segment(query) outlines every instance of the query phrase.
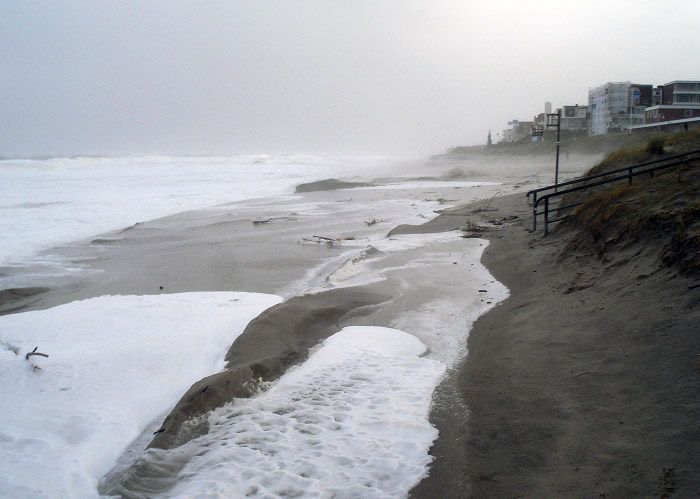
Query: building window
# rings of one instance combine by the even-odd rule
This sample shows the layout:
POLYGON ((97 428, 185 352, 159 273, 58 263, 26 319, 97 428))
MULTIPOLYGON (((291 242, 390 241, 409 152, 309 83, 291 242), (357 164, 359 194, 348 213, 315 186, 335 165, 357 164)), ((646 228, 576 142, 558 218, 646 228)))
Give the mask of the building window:
POLYGON ((685 110, 685 117, 688 118, 692 117, 693 113, 693 111, 691 110, 685 110))

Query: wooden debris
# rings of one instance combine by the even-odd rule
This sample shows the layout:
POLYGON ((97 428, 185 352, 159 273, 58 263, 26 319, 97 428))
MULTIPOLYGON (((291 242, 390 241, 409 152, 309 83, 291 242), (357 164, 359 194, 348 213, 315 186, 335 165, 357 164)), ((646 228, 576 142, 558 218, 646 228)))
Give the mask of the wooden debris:
POLYGON ((499 190, 485 203, 483 207, 480 207, 475 210, 472 211, 472 213, 476 213, 492 211, 498 211, 498 210, 494 208, 490 208, 490 205, 493 200, 501 191, 499 190))
POLYGON ((273 219, 274 218, 270 218, 266 220, 253 220, 253 224, 256 225, 265 224, 270 223, 273 219))
POLYGON ((364 222, 367 226, 371 226, 376 224, 378 223, 385 222, 385 220, 381 219, 372 218, 369 220, 364 222))
POLYGON ((25 357, 26 360, 29 360, 30 357, 35 355, 42 356, 48 358, 49 356, 48 354, 40 353, 42 352, 37 352, 38 348, 38 346, 36 346, 33 351, 26 354, 25 357))
POLYGON ((303 238, 302 240, 307 242, 311 242, 319 244, 327 244, 328 246, 332 246, 340 243, 340 239, 314 235, 312 238, 303 238))
POLYGON ((480 225, 469 223, 464 227, 459 229, 464 233, 462 236, 464 238, 474 238, 479 237, 478 235, 489 230, 489 228, 484 226, 480 225))

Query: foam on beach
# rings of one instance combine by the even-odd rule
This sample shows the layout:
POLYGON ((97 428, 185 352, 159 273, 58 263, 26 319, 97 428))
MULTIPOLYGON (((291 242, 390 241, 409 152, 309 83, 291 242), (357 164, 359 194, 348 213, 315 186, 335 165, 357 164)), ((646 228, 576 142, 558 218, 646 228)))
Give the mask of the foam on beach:
POLYGON ((402 497, 426 475, 431 458, 428 451, 438 432, 428 422, 431 395, 446 369, 442 363, 421 357, 427 347, 413 336, 399 330, 377 327, 347 327, 329 338, 305 363, 287 373, 268 391, 249 399, 240 399, 209 414, 210 432, 173 450, 148 449, 141 458, 147 467, 178 473, 167 481, 174 486, 163 491, 125 490, 132 497, 191 497, 206 491, 209 496, 232 497, 336 497, 389 498, 402 497))
MULTIPOLYGON (((381 281, 386 279, 386 273, 398 269, 389 267, 377 271, 372 269, 370 264, 375 263, 385 258, 388 254, 397 253, 434 246, 456 241, 461 237, 459 232, 454 231, 431 234, 405 234, 388 237, 377 236, 357 239, 345 242, 344 246, 350 247, 367 245, 363 250, 344 261, 340 266, 327 276, 325 285, 333 287, 342 287, 364 285, 381 281)), ((407 268, 420 265, 420 263, 409 263, 401 268, 407 268)), ((318 291, 320 288, 312 291, 318 291)))
POLYGON ((107 296, 75 302, 50 309, 0 317, 0 383, 3 387, 0 397, 0 497, 96 497, 98 481, 113 465, 126 446, 139 435, 152 420, 171 408, 192 383, 223 368, 223 357, 228 347, 251 319, 280 300, 278 296, 250 293, 217 292, 145 296, 107 296), (36 347, 50 357, 24 357, 36 347))
MULTIPOLYGON (((104 495, 123 491, 134 497, 190 497, 205 491, 225 496, 402 497, 426 474, 430 447, 438 432, 427 421, 432 393, 446 370, 464 356, 471 321, 508 295, 478 262, 487 241, 460 238, 461 232, 385 236, 394 225, 425 223, 453 203, 473 197, 489 199, 501 188, 493 183, 435 182, 421 178, 379 188, 356 188, 333 194, 321 192, 289 196, 290 188, 301 181, 371 166, 370 162, 327 165, 320 161, 282 163, 270 157, 255 157, 241 168, 230 158, 130 158, 33 161, 20 165, 0 162, 0 178, 16 166, 27 166, 17 191, 25 190, 29 205, 0 204, 11 217, 6 233, 21 232, 31 242, 17 254, 0 240, 0 252, 26 257, 58 276, 62 267, 80 272, 104 270, 107 278, 127 272, 120 262, 143 258, 142 249, 153 250, 162 276, 170 263, 160 263, 164 248, 191 247, 194 259, 202 247, 226 247, 224 262, 240 257, 241 268, 288 271, 284 250, 295 247, 290 266, 304 262, 298 273, 290 272, 262 291, 291 296, 313 290, 362 285, 394 289, 395 298, 363 317, 363 324, 379 324, 397 328, 347 327, 316 347, 308 360, 280 377, 267 392, 229 404, 206 415, 211 431, 174 450, 144 449, 166 414, 192 383, 224 367, 222 356, 250 319, 281 299, 277 296, 240 293, 190 293, 179 295, 100 297, 45 310, 0 317, 0 360, 9 367, 0 372, 0 382, 9 387, 0 398, 4 411, 0 416, 0 495, 96 497, 101 477, 104 495), (39 249, 126 226, 128 231, 98 236, 101 240, 35 254, 39 249), (129 465, 146 465, 145 483, 128 483, 129 465), (24 354, 37 346, 51 357, 24 360, 24 354), (200 210, 134 225, 138 221, 193 208, 200 210), (64 188, 36 189, 40 176, 43 183, 65 182, 64 188), (211 204, 261 196, 212 208, 211 204), (59 192, 68 204, 52 204, 59 192), (313 240, 332 240, 327 249, 313 240), (151 180, 160 176, 168 180, 161 186, 151 180), (108 263, 91 266, 91 258, 108 263), (145 189, 130 189, 142 181, 145 189)), ((8 279, 24 279, 35 269, 12 268, 8 279)), ((208 289, 209 282, 197 283, 183 289, 208 289)))
POLYGON ((145 156, 104 158, 92 157, 0 160, 0 213, 0 264, 22 264, 39 251, 170 214, 243 200, 291 193, 297 184, 331 171, 338 175, 362 171, 380 160, 360 159, 348 160, 303 156, 276 157, 248 156, 213 157, 145 156))

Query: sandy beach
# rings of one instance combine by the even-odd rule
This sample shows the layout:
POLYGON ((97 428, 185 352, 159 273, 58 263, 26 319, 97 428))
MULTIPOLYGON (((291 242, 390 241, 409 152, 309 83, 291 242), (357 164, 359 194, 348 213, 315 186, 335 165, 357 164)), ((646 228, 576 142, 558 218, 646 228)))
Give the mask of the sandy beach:
POLYGON ((700 2, 671 2, 500 2, 414 1, 408 2, 202 1, 134 2, 0 2, 0 498, 113 499, 236 498, 368 499, 700 497, 700 62, 700 2))
MULTIPOLYGON (((144 448, 172 450, 210 431, 206 414, 236 398, 250 397, 302 362, 327 338, 349 325, 394 327, 416 336, 428 347, 427 357, 447 364, 447 375, 434 393, 430 421, 440 433, 430 452, 434 459, 426 479, 414 484, 410 497, 607 497, 691 495, 699 488, 697 364, 700 287, 694 279, 660 266, 654 254, 608 256, 604 261, 584 251, 563 251, 573 233, 564 227, 544 238, 542 232, 530 233, 531 213, 524 191, 547 182, 549 171, 536 161, 519 163, 513 158, 476 169, 469 161, 432 164, 433 176, 346 182, 330 179, 300 186, 294 196, 275 203, 264 200, 247 201, 148 221, 53 251, 82 265, 82 272, 64 278, 56 285, 3 290, 1 313, 43 309, 101 295, 140 295, 240 289, 281 295, 284 300, 251 321, 227 352, 225 370, 195 382, 170 412, 147 429, 125 454, 137 456, 144 448), (397 224, 389 215, 400 198, 435 206, 427 224, 397 224), (479 187, 465 187, 466 180, 501 181, 479 187), (369 220, 366 211, 353 211, 356 206, 378 206, 369 220), (472 259, 483 251, 481 266, 472 259)), ((100 492, 142 498, 169 490, 185 462, 156 467, 151 460, 135 457, 111 471, 100 485, 100 492)), ((567 176, 579 174, 595 160, 583 157, 564 171, 567 176)))
MULTIPOLYGON (((478 171, 479 162, 427 162, 402 164, 402 170, 371 168, 371 177, 350 177, 348 181, 327 180, 299 186, 298 191, 177 213, 51 248, 23 266, 6 266, 1 270, 5 282, 18 282, 2 293, 2 313, 30 318, 43 311, 79 318, 79 309, 113 302, 112 314, 126 304, 139 302, 161 317, 160 333, 167 335, 168 309, 158 304, 188 299, 178 294, 240 291, 276 295, 282 303, 269 309, 231 336, 233 344, 221 351, 221 365, 212 367, 211 376, 195 377, 170 403, 159 400, 157 413, 147 416, 147 424, 138 423, 141 435, 131 433, 105 447, 127 446, 113 470, 102 464, 95 478, 105 477, 98 491, 128 497, 149 497, 165 493, 178 482, 183 471, 182 448, 194 448, 219 430, 210 426, 211 411, 232 405, 233 399, 246 400, 251 394, 268 393, 291 369, 303 367, 324 341, 349 326, 394 328, 418 340, 427 350, 421 365, 453 366, 465 353, 466 339, 473 320, 507 296, 507 290, 477 261, 486 244, 482 239, 463 239, 459 230, 428 234, 387 235, 397 224, 429 220, 451 206, 473 202, 488 203, 490 199, 540 183, 538 165, 531 164, 521 170, 510 161, 496 172, 478 171), (506 182, 499 182, 499 174, 511 175, 506 182), (160 465, 149 458, 157 454, 160 465)), ((406 476, 393 474, 401 497, 424 476, 431 458, 427 448, 438 433, 427 421, 432 386, 417 400, 418 412, 411 417, 388 414, 409 430, 414 419, 427 431, 405 443, 421 450, 406 468, 406 476)), ((387 401, 357 420, 357 430, 351 425, 342 427, 353 434, 384 412, 406 404, 392 396, 395 379, 375 387, 387 401)), ((100 334, 119 335, 119 317, 104 316, 105 327, 94 328, 100 334)), ((387 441, 385 463, 404 463, 407 454, 389 449, 401 439, 387 441)), ((15 353, 37 345, 25 346, 19 328, 5 339, 15 353)), ((67 345, 51 343, 49 363, 60 362, 67 345)), ((349 450, 341 452, 343 462, 368 455, 368 451, 349 450)), ((31 462, 31 457, 17 439, 12 452, 31 462)), ((31 388, 36 385, 19 364, 16 375, 31 388)), ((130 332, 130 341, 139 352, 149 344, 130 332)), ((42 340, 45 328, 36 326, 37 344, 47 350, 48 339, 42 340)), ((330 393, 342 394, 352 386, 340 380, 339 391, 330 393)), ((283 491, 285 480, 271 480, 271 485, 283 491)), ((26 431, 18 414, 16 435, 26 431)), ((311 393, 326 388, 321 377, 311 393)), ((365 370, 363 356, 358 356, 356 369, 365 370)), ((373 473, 384 476, 382 469, 389 464, 375 466, 373 473)), ((76 384, 65 365, 66 383, 76 384)), ((192 333, 207 334, 205 322, 192 333)), ((57 372, 40 379, 62 379, 57 372)), ((311 403, 316 399, 306 394, 301 400, 311 403)), ((55 393, 58 403, 62 398, 60 386, 55 393)), ((364 444, 371 448, 374 441, 366 437, 364 444)), ((48 414, 48 422, 61 416, 48 414)), ((376 484, 389 483, 376 477, 376 484)), ((222 484, 240 482, 222 479, 222 484)), ((320 466, 318 476, 327 475, 320 466)), ((340 466, 338 476, 347 474, 340 466)))
MULTIPOLYGON (((496 198, 493 203, 497 216, 518 216, 503 229, 484 234, 491 242, 481 259, 492 274, 512 291, 509 299, 476 321, 468 342, 469 355, 463 365, 439 387, 432 419, 441 432, 432 452, 436 457, 428 478, 412 491, 412 497, 691 497, 700 491, 700 437, 697 423, 700 406, 698 387, 700 340, 700 289, 697 276, 680 276, 676 270, 661 266, 654 251, 632 257, 629 251, 616 254, 601 262, 595 255, 578 252, 561 255, 572 233, 564 229, 544 238, 541 233, 529 234, 531 223, 523 196, 496 198)), ((479 224, 485 218, 471 205, 413 230, 441 230, 455 222, 479 224)))
MULTIPOLYGON (((483 267, 477 268, 472 258, 483 250, 484 240, 463 238, 458 230, 435 233, 382 236, 380 243, 368 250, 355 242, 362 230, 378 229, 385 234, 391 230, 390 220, 370 225, 346 220, 331 221, 334 237, 351 239, 330 245, 325 242, 299 241, 301 220, 290 220, 278 213, 270 213, 259 219, 276 221, 255 226, 250 220, 238 223, 236 261, 222 250, 222 266, 239 265, 242 271, 235 273, 236 278, 246 278, 255 291, 269 292, 288 280, 291 273, 308 274, 308 267, 316 268, 314 275, 307 275, 305 285, 314 291, 298 294, 298 287, 291 287, 286 301, 269 309, 252 321, 227 352, 227 370, 196 382, 163 421, 159 431, 147 446, 159 449, 173 449, 209 431, 205 415, 236 397, 247 397, 259 391, 261 386, 277 379, 291 367, 302 363, 321 341, 349 325, 395 327, 415 335, 430 348, 428 356, 450 364, 464 353, 464 343, 471 324, 477 316, 495 305, 505 289, 493 280, 483 267), (260 240, 262 230, 275 234, 260 240), (293 231, 285 232, 290 225, 296 225, 293 231), (328 259, 329 264, 312 263, 328 259), (460 308, 470 312, 460 315, 460 308)), ((134 462, 126 473, 122 471, 109 475, 99 490, 104 493, 138 496, 161 493, 172 485, 172 481, 154 474, 153 463, 147 459, 134 462)), ((138 226, 137 232, 145 235, 159 227, 174 224, 173 236, 182 238, 182 222, 186 219, 196 227, 184 232, 192 246, 175 243, 177 261, 203 249, 210 255, 211 244, 203 243, 202 232, 213 238, 225 237, 226 223, 211 228, 211 215, 192 214, 138 226)), ((334 181, 331 190, 314 189, 305 195, 322 200, 352 198, 354 203, 380 198, 388 201, 406 195, 406 190, 336 190, 334 181)), ((170 238, 161 232, 156 238, 142 237, 123 246, 127 255, 143 244, 133 257, 140 262, 150 261, 149 253, 163 262, 162 242, 170 238)), ((449 183, 409 195, 452 199, 471 192, 449 183)), ((513 189, 517 182, 507 186, 495 185, 482 187, 481 203, 498 192, 513 189)), ((115 270, 115 282, 133 286, 143 281, 115 270)), ((183 278, 207 285, 217 281, 188 273, 183 278)), ((308 228, 308 235, 316 235, 321 229, 317 226, 308 228)), ((166 289, 172 289, 172 281, 163 278, 155 282, 165 282, 166 289)), ((215 265, 211 271, 223 275, 215 265)))

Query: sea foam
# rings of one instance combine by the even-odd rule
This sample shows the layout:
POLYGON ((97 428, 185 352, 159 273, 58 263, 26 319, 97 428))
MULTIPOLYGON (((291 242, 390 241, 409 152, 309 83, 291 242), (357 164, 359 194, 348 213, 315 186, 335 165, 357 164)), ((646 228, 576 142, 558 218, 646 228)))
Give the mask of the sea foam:
POLYGON ((0 396, 0 497, 97 497, 97 481, 111 468, 124 449, 155 418, 171 408, 192 383, 223 368, 223 357, 228 347, 251 319, 281 300, 276 295, 219 292, 144 296, 107 296, 75 302, 49 309, 0 317, 0 384, 4 387, 0 396), (26 360, 24 354, 37 348, 49 358, 34 356, 26 360))
POLYGON ((428 451, 438 432, 428 421, 431 395, 446 370, 442 363, 421 357, 427 347, 413 336, 399 330, 379 327, 347 327, 331 337, 303 364, 284 375, 270 390, 250 399, 240 399, 212 412, 209 417, 210 432, 173 450, 148 449, 141 459, 163 469, 181 468, 174 487, 154 495, 158 497, 195 497, 206 492, 207 497, 251 497, 388 498, 404 497, 427 473, 427 467, 432 459, 428 451))

